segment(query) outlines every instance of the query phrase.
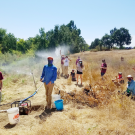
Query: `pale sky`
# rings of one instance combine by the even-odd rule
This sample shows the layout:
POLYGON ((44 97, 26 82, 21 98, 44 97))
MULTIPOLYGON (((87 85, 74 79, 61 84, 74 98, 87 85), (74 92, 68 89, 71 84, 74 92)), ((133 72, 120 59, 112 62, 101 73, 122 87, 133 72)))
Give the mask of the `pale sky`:
POLYGON ((54 28, 55 25, 69 24, 70 20, 74 20, 75 23, 77 27, 81 29, 81 36, 84 37, 85 41, 90 45, 92 41, 96 38, 101 38, 105 33, 109 34, 110 30, 114 28, 114 27, 119 28, 124 27, 129 30, 129 32, 133 38, 132 42, 132 46, 135 46, 135 16, 134 18, 135 10, 135 0, 0 0, 0 28, 2 28, 6 29, 8 33, 12 33, 16 36, 15 37, 19 38, 28 39, 27 38, 36 36, 36 34, 39 34, 39 30, 41 27, 45 28, 45 32, 46 32, 54 28))

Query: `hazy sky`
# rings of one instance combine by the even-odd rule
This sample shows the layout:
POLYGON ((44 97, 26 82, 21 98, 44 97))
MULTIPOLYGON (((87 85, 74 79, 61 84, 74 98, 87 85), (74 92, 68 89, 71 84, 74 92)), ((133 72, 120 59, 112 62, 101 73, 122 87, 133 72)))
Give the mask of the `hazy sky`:
POLYGON ((66 24, 70 22, 70 20, 74 20, 75 23, 77 27, 81 29, 81 36, 84 37, 85 41, 89 44, 96 38, 101 38, 105 33, 109 34, 110 30, 114 28, 115 27, 117 28, 124 27, 129 30, 130 33, 133 39, 132 42, 132 46, 135 46, 135 0, 0 0, 0 28, 2 28, 6 29, 8 33, 12 33, 18 38, 22 38, 26 39, 30 37, 34 37, 37 34, 39 34, 39 30, 41 27, 45 28, 46 33, 49 29, 53 29, 55 25, 59 25, 66 24))

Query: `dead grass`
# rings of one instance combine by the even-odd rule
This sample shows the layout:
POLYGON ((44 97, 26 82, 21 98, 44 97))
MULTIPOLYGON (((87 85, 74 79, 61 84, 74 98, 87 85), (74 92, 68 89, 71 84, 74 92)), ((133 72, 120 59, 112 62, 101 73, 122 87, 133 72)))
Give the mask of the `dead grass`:
MULTIPOLYGON (((118 93, 118 91, 122 92, 126 90, 126 76, 129 74, 135 75, 134 71, 132 70, 132 66, 134 66, 135 56, 135 50, 127 50, 123 51, 118 51, 96 52, 86 52, 80 57, 84 61, 83 80, 84 87, 81 88, 76 86, 74 82, 71 82, 70 78, 67 80, 61 78, 56 81, 55 91, 63 90, 63 99, 68 102, 64 102, 64 111, 60 112, 55 112, 49 117, 47 117, 46 121, 42 121, 34 118, 36 115, 40 115, 44 110, 34 111, 29 115, 27 116, 20 116, 21 119, 19 124, 18 124, 13 128, 5 129, 5 127, 8 123, 7 114, 4 113, 0 114, 0 134, 22 135, 26 134, 31 135, 70 135, 89 135, 126 135, 124 134, 135 135, 135 115, 135 101, 130 98, 118 93), (117 72, 122 72, 125 82, 123 85, 119 86, 114 85, 111 80, 119 73, 117 72), (106 59, 107 64, 108 68, 103 80, 101 79, 100 74, 101 59, 106 59), (91 86, 91 91, 87 96, 83 92, 86 83, 87 87, 91 86), (67 94, 68 93, 75 93, 75 96, 71 96, 64 93, 65 90, 67 94), (120 59, 122 57, 124 57, 124 61, 122 63, 120 59), (88 102, 89 106, 84 103, 88 102), (76 102, 80 100, 82 102, 76 102)), ((4 83, 4 87, 3 91, 4 97, 2 103, 5 103, 13 101, 18 98, 24 98, 28 96, 33 93, 35 89, 32 80, 29 79, 31 78, 26 76, 18 78, 11 78, 7 75, 4 83), (26 80, 23 83, 22 80, 26 80)), ((43 86, 38 94, 31 98, 32 105, 36 104, 45 105, 45 91, 43 86)), ((75 63, 75 59, 81 54, 75 54, 70 57, 72 61, 71 61, 69 69, 76 68, 75 63)), ((39 75, 39 71, 35 70, 35 74, 39 75)), ((40 84, 38 82, 38 87, 40 84)), ((38 80, 38 77, 35 79, 38 80)))

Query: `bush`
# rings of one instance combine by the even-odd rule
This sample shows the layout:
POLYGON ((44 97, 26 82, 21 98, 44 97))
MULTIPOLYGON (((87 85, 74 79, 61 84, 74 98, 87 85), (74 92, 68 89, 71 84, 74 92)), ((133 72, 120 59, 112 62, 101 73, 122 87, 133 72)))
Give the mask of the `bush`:
POLYGON ((90 49, 91 52, 97 52, 99 50, 95 49, 90 49))

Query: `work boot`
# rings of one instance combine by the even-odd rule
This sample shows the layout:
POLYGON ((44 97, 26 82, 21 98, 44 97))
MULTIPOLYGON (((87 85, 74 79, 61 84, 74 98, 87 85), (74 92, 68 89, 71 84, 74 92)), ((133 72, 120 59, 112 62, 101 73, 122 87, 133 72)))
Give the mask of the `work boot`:
POLYGON ((51 113, 51 109, 47 109, 44 111, 48 114, 51 113))

